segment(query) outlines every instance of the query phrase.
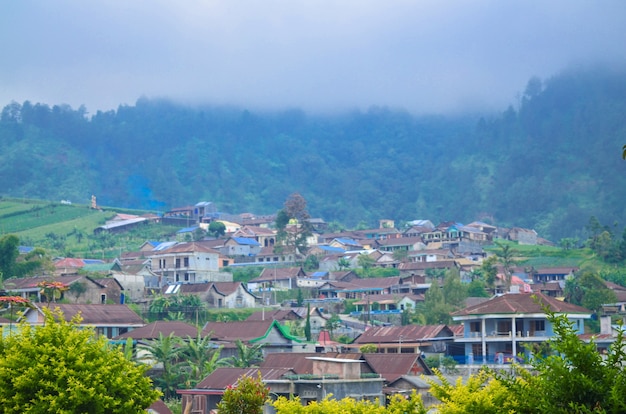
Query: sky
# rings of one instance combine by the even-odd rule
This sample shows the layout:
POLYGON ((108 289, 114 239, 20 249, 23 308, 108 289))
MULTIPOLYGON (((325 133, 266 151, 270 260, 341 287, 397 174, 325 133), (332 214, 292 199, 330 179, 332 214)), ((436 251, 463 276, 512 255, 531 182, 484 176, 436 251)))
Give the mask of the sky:
POLYGON ((114 109, 121 105, 134 105, 139 98, 167 98, 187 104, 233 105, 254 109, 277 110, 299 108, 312 112, 327 112, 383 106, 421 114, 440 114, 470 111, 503 110, 517 102, 531 76, 546 79, 571 66, 599 63, 612 65, 626 63, 626 2, 622 0, 591 1, 585 0, 314 0, 110 0, 24 0, 0 2, 0 106, 27 100, 51 105, 68 104, 74 108, 85 105, 89 113, 114 109))

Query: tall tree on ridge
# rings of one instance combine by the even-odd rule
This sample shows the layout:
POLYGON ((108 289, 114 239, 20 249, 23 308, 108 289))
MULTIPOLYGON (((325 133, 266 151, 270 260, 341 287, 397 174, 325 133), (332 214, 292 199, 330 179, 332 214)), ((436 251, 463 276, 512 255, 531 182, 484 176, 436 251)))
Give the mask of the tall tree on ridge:
POLYGON ((293 250, 296 259, 305 257, 308 247, 308 239, 312 234, 310 222, 310 216, 308 212, 306 200, 298 193, 293 193, 286 200, 283 208, 277 214, 275 223, 278 231, 277 236, 277 242, 274 248, 274 252, 281 253, 285 249, 288 251, 293 250))

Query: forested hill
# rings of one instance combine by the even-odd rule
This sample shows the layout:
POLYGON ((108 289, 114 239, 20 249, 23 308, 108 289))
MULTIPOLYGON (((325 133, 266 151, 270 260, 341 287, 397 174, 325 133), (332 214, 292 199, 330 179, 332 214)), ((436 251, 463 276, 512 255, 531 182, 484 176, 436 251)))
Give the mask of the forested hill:
POLYGON ((84 108, 26 102, 9 104, 3 109, 0 124, 0 193, 6 195, 87 203, 93 193, 101 205, 159 210, 206 200, 215 202, 223 212, 274 213, 291 192, 298 191, 307 199, 311 215, 353 226, 362 220, 372 227, 379 218, 469 222, 478 219, 503 224, 535 228, 541 236, 555 240, 576 235, 594 215, 604 223, 626 224, 626 162, 621 160, 621 150, 626 141, 626 71, 587 69, 567 71, 547 80, 531 79, 518 103, 492 117, 418 117, 382 108, 333 116, 311 116, 297 110, 266 114, 233 108, 181 106, 164 100, 141 99, 133 106, 120 106, 117 111, 99 112, 88 117, 84 108))

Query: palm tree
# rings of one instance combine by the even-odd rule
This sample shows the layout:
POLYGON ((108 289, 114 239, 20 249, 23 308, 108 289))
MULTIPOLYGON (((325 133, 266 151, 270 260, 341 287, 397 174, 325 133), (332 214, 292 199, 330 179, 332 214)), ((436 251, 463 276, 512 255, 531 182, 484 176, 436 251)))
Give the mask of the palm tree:
POLYGON ((183 350, 181 346, 181 338, 174 336, 174 331, 167 336, 160 333, 159 338, 151 341, 142 347, 147 353, 140 357, 141 360, 147 361, 162 366, 162 375, 156 376, 153 379, 158 386, 160 386, 166 398, 176 395, 176 390, 180 377, 179 373, 174 370, 183 350))
POLYGON ((220 355, 221 347, 214 344, 211 340, 211 334, 202 336, 202 329, 198 328, 198 332, 195 338, 188 336, 182 347, 181 355, 187 368, 187 378, 186 382, 188 386, 194 386, 198 382, 208 375, 217 367, 217 363, 220 355))
POLYGON ((248 346, 238 339, 235 343, 237 350, 237 355, 226 358, 220 361, 222 365, 230 367, 242 368, 253 367, 262 361, 263 358, 262 353, 262 348, 263 344, 255 344, 248 346))

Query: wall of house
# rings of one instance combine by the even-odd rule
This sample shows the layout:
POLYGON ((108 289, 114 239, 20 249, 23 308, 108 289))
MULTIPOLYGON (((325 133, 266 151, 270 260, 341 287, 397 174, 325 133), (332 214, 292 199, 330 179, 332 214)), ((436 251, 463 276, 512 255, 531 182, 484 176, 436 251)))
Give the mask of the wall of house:
POLYGON ((242 308, 255 307, 255 297, 246 291, 240 286, 236 291, 229 295, 224 298, 225 305, 223 306, 230 308, 242 308))
POLYGON ((143 275, 132 275, 121 273, 114 273, 113 276, 120 284, 124 289, 124 293, 128 301, 131 301, 145 298, 145 279, 143 275))

